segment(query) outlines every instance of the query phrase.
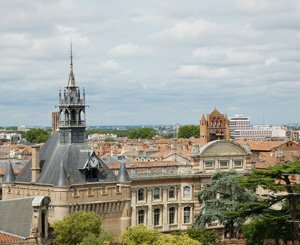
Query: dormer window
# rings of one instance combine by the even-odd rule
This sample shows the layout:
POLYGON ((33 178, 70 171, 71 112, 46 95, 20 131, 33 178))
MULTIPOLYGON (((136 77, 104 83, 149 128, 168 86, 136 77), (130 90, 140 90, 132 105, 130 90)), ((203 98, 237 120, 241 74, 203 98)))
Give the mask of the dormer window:
POLYGON ((98 180, 98 171, 99 173, 98 169, 94 168, 89 168, 91 169, 86 169, 85 174, 87 183, 88 182, 97 182, 98 180))
POLYGON ((85 168, 85 173, 86 181, 89 182, 97 182, 99 178, 99 161, 94 152, 88 161, 85 168))

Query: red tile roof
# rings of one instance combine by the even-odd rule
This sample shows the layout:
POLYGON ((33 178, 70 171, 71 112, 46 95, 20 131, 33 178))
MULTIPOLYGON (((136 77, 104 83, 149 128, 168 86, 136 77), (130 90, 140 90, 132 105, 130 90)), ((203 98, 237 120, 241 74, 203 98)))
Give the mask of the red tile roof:
POLYGON ((236 142, 242 145, 249 145, 252 152, 253 151, 270 151, 275 148, 287 142, 285 141, 262 141, 244 140, 238 140, 236 142))
POLYGON ((23 240, 23 239, 17 236, 11 235, 12 234, 2 233, 2 231, 0 231, 0 244, 9 244, 9 243, 23 240))

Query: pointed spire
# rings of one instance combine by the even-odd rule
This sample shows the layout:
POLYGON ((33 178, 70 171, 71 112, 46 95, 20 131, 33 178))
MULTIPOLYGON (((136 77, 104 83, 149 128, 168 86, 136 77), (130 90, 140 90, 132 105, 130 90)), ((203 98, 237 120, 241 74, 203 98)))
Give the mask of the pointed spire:
POLYGON ((66 172, 65 173, 65 169, 62 161, 61 159, 60 168, 59 176, 56 183, 55 182, 55 186, 63 187, 64 186, 68 186, 69 184, 69 183, 66 172))
POLYGON ((15 177, 12 165, 10 159, 9 160, 6 165, 6 170, 5 174, 2 179, 2 182, 15 182, 15 177))
POLYGON ((71 41, 70 48, 70 71, 69 78, 68 82, 67 87, 76 87, 75 76, 74 78, 73 67, 73 60, 72 47, 72 43, 71 41))
POLYGON ((122 159, 124 160, 122 160, 118 175, 117 177, 117 181, 120 182, 126 182, 130 181, 130 178, 125 165, 124 158, 122 159))

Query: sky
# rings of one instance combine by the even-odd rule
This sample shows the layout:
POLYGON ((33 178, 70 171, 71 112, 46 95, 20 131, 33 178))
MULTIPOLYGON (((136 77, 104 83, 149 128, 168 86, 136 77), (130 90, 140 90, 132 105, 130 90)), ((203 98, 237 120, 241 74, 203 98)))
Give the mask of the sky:
POLYGON ((253 124, 300 123, 300 0, 294 0, 168 0, 112 0, 108 1, 90 0, 74 1, 68 0, 33 1, 1 0, 0 5, 0 125, 29 125, 51 126, 51 112, 57 110, 59 89, 67 85, 69 69, 70 42, 73 42, 74 72, 77 85, 86 90, 87 112, 87 125, 135 125, 158 124, 198 124, 202 114, 208 114, 216 107, 222 113, 232 116, 239 114, 249 116, 253 124))

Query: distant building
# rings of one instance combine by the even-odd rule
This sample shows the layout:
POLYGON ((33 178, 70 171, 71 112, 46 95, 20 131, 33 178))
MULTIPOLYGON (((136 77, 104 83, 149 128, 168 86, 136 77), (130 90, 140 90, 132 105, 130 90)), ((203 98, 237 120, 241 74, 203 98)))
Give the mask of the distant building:
POLYGON ((251 125, 249 117, 244 116, 240 114, 236 114, 234 117, 230 117, 229 119, 230 133, 231 138, 234 138, 236 129, 237 130, 247 130, 251 129, 251 125))
POLYGON ((237 140, 241 140, 245 139, 250 140, 286 140, 286 130, 284 127, 280 126, 258 126, 258 127, 250 129, 245 129, 235 130, 234 133, 234 139, 237 140))
POLYGON ((58 128, 59 118, 59 113, 57 112, 52 112, 52 127, 51 132, 52 134, 56 132, 58 128))
POLYGON ((216 109, 214 109, 214 111, 206 116, 203 114, 201 119, 200 122, 200 143, 203 144, 216 140, 224 140, 228 141, 230 138, 230 132, 229 121, 226 114, 222 114, 216 109))

